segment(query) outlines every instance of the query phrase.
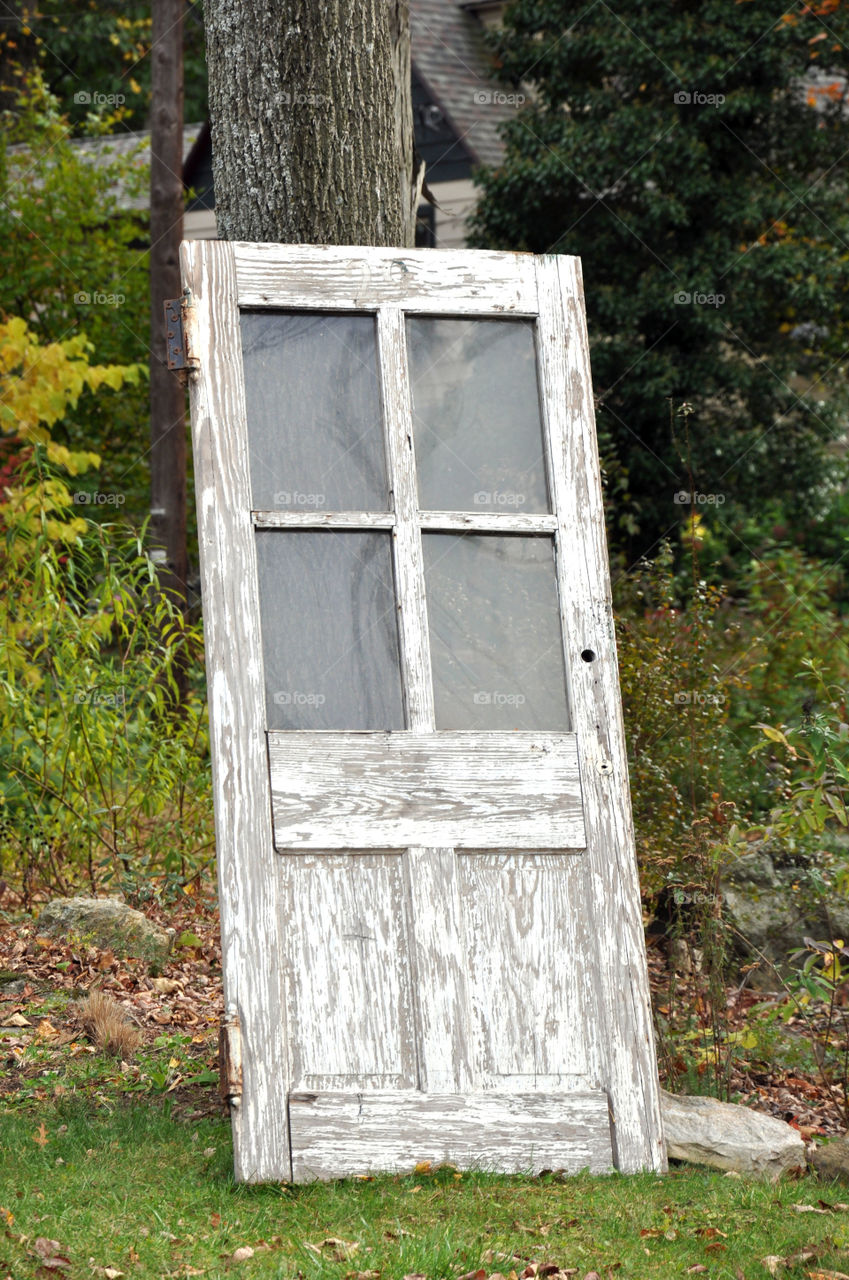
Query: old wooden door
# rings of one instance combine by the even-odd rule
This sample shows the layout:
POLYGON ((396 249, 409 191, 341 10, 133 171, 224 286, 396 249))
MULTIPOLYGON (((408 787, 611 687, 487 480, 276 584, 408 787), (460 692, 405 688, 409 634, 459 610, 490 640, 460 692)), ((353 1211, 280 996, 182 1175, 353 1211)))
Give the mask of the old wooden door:
POLYGON ((505 1170, 662 1168, 659 1104, 628 793, 579 263, 564 257, 195 242, 182 246, 193 358, 192 411, 209 686, 227 1018, 234 1046, 240 1031, 242 1079, 232 1085, 236 1170, 240 1180, 307 1178, 407 1167, 426 1159, 505 1170))

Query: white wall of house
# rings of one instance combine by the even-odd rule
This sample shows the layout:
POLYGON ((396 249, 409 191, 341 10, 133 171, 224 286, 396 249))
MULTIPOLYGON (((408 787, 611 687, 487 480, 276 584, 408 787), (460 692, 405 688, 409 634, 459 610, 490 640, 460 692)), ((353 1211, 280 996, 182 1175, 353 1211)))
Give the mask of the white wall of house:
MULTIPOLYGON (((467 219, 474 207, 476 199, 476 191, 470 178, 433 184, 432 190, 439 207, 434 210, 436 247, 442 249, 463 248, 467 241, 467 219)), ((185 212, 183 236, 188 240, 204 240, 218 238, 214 211, 201 209, 185 212)))

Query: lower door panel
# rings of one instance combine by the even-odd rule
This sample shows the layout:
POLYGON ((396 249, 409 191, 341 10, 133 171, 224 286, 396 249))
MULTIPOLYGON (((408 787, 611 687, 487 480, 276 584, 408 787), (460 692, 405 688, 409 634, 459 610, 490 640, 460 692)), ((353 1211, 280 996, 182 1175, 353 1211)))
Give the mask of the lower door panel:
POLYGON ((608 1100, 602 1091, 562 1094, 427 1094, 412 1090, 392 1092, 307 1092, 289 1094, 289 1119, 294 1182, 350 1176, 372 1172, 411 1172, 418 1162, 450 1163, 461 1169, 477 1168, 501 1173, 538 1173, 544 1169, 604 1173, 613 1168, 608 1100))

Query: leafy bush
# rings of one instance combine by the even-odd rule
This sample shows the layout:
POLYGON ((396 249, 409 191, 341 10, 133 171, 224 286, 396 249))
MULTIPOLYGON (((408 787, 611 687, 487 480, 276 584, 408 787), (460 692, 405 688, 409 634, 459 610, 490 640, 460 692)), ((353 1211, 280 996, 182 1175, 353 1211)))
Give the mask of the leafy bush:
POLYGON ((50 440, 49 427, 75 408, 81 395, 106 386, 116 389, 140 376, 138 366, 90 366, 84 338, 41 346, 22 320, 0 324, 0 371, 4 425, 16 427, 15 455, 0 511, 0 789, 0 870, 28 893, 45 883, 65 891, 84 878, 93 891, 115 883, 137 897, 157 874, 185 880, 199 872, 209 858, 212 845, 205 710, 199 668, 200 634, 158 590, 154 568, 137 533, 127 526, 90 519, 87 489, 72 495, 69 478, 97 467, 97 454, 69 449, 50 440), (178 714, 173 696, 175 661, 190 662, 195 686, 178 714))

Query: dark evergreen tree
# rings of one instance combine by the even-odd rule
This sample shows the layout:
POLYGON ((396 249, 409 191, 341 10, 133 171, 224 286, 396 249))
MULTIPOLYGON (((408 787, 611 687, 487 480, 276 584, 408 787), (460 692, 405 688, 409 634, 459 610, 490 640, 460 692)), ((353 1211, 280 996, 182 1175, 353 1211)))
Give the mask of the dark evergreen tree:
POLYGON ((846 307, 849 276, 849 120, 846 77, 849 54, 849 6, 841 0, 782 9, 745 0, 672 0, 658 6, 635 0, 588 4, 583 0, 516 0, 495 37, 500 76, 521 85, 528 101, 508 128, 506 161, 481 177, 482 203, 474 227, 478 246, 570 253, 582 257, 602 441, 631 493, 612 532, 632 552, 646 550, 690 508, 674 495, 695 490, 722 535, 723 525, 745 539, 788 516, 815 545, 818 525, 838 500, 835 487, 846 427, 846 307))

